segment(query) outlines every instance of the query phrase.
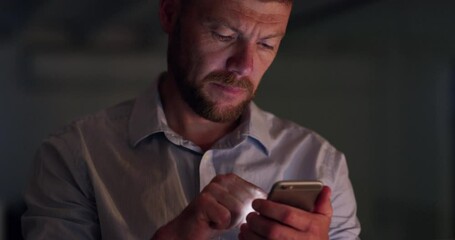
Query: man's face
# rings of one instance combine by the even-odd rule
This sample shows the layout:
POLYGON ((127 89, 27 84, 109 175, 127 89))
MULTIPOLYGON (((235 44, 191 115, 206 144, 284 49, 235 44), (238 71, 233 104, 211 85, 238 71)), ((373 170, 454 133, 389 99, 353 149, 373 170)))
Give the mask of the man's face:
POLYGON ((169 70, 175 79, 181 95, 187 103, 198 115, 215 122, 227 122, 236 120, 254 96, 261 78, 276 56, 280 42, 284 35, 290 12, 291 6, 274 1, 244 0, 192 0, 190 4, 184 6, 177 18, 176 24, 169 33, 169 40, 168 58, 169 70))

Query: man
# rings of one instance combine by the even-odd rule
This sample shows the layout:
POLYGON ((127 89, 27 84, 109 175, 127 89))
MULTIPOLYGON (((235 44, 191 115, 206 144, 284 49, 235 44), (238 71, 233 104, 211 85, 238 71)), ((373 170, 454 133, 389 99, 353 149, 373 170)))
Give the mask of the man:
POLYGON ((28 209, 23 218, 23 232, 27 239, 228 239, 342 239, 357 239, 360 229, 356 216, 356 206, 344 156, 316 134, 306 129, 262 111, 251 102, 261 79, 275 57, 285 32, 292 5, 291 0, 160 0, 160 18, 162 27, 168 35, 168 69, 144 95, 80 120, 48 138, 38 152, 31 184, 26 194, 28 209), (273 182, 285 179, 320 179, 327 185, 317 199, 314 211, 310 212, 264 199, 273 182))

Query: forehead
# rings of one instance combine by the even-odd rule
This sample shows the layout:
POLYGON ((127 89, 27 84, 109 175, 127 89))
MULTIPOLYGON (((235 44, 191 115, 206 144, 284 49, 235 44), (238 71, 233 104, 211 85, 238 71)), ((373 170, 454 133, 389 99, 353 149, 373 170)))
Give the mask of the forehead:
POLYGON ((290 5, 277 1, 249 0, 194 0, 194 6, 206 15, 227 15, 234 20, 253 20, 262 23, 270 23, 270 24, 287 22, 291 9, 290 5))

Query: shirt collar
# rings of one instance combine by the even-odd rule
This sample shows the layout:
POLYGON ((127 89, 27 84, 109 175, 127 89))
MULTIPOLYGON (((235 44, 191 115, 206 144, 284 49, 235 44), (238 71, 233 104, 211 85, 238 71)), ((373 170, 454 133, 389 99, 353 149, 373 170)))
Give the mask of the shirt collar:
POLYGON ((141 141, 145 139, 149 136, 160 132, 164 132, 167 128, 167 125, 158 89, 159 83, 165 74, 163 73, 148 87, 144 93, 137 97, 132 110, 129 122, 129 141, 130 145, 134 147, 138 145, 141 141))
MULTIPOLYGON (((129 141, 131 146, 136 147, 141 141, 154 134, 162 132, 173 132, 168 126, 163 109, 158 88, 160 80, 166 75, 163 72, 147 89, 143 94, 137 97, 132 110, 129 122, 129 141)), ((238 131, 234 135, 242 135, 250 138, 260 144, 267 156, 269 153, 272 142, 272 138, 269 125, 272 124, 271 115, 261 110, 252 102, 251 102, 241 118, 239 126, 235 131, 238 131)))
POLYGON ((262 145, 264 151, 266 155, 269 155, 273 140, 270 132, 272 121, 272 115, 261 110, 255 103, 251 102, 249 106, 249 111, 245 114, 247 114, 247 120, 249 117, 248 126, 246 129, 248 136, 255 140, 262 145))

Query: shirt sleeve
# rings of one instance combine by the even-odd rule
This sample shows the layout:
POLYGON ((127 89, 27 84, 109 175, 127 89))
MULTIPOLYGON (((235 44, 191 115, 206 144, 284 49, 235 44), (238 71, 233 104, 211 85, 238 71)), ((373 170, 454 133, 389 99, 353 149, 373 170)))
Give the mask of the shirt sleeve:
MULTIPOLYGON (((22 229, 24 238, 37 240, 44 239, 101 239, 98 218, 95 201, 93 195, 93 189, 90 184, 85 163, 80 158, 78 159, 67 143, 61 138, 54 136, 45 141, 37 152, 33 166, 29 185, 25 195, 25 201, 28 209, 22 217, 22 229)), ((75 145, 71 145, 74 150, 75 145)))
POLYGON ((348 169, 345 157, 341 152, 335 152, 335 159, 338 163, 336 169, 334 167, 332 187, 332 206, 334 210, 329 234, 331 240, 355 240, 360 239, 359 236, 361 228, 356 213, 357 210, 354 192, 348 174, 348 169))

